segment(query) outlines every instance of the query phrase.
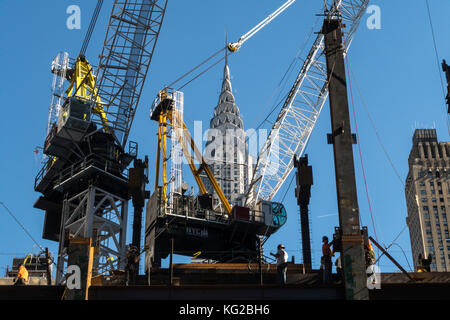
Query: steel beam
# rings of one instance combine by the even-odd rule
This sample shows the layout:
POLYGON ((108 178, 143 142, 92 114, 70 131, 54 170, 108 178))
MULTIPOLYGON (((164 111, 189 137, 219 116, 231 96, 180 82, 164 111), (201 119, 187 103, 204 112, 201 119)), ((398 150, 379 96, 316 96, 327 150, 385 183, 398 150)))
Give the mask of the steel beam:
POLYGON ((342 261, 346 294, 346 298, 350 300, 365 300, 369 298, 364 255, 364 241, 361 233, 355 176, 353 153, 352 147, 353 143, 350 124, 344 57, 345 48, 342 41, 342 20, 337 17, 325 20, 322 32, 325 37, 325 49, 327 64, 327 72, 329 80, 329 90, 330 106, 336 182, 340 228, 342 232, 342 261))
POLYGON ((310 201, 311 192, 310 194, 311 185, 313 184, 312 167, 308 165, 308 158, 306 154, 305 157, 303 157, 298 160, 294 156, 294 165, 297 169, 297 175, 296 180, 297 184, 295 192, 297 198, 297 202, 300 208, 301 235, 302 245, 303 263, 306 273, 312 269, 311 244, 310 239, 309 216, 308 206, 310 201))

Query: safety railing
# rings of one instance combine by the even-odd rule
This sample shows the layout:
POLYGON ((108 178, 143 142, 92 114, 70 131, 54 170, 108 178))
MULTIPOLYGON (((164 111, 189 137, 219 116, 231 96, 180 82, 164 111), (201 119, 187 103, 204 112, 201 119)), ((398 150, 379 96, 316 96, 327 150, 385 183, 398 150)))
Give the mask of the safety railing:
MULTIPOLYGON (((54 180, 55 185, 58 185, 90 167, 94 167, 104 172, 117 177, 124 180, 128 180, 128 169, 122 170, 120 164, 113 160, 105 158, 95 154, 91 154, 86 157, 75 163, 65 168, 59 172, 53 177, 48 178, 54 180)), ((35 188, 44 179, 46 175, 54 164, 54 159, 50 159, 41 169, 35 179, 35 188)))

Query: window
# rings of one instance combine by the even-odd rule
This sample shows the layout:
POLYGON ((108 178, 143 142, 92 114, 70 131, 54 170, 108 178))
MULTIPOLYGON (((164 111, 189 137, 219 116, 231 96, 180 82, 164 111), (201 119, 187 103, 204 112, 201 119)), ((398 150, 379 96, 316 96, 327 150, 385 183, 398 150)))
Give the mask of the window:
POLYGON ((444 198, 440 198, 440 202, 444 202, 444 198))
POLYGON ((436 198, 432 198, 432 202, 436 202, 437 201, 436 198))
POLYGON ((426 190, 421 190, 421 194, 424 195, 426 195, 426 190))
POLYGON ((425 182, 424 181, 420 181, 419 184, 421 186, 425 186, 425 182))
POLYGON ((435 190, 433 188, 431 191, 432 194, 435 194, 435 190))
POLYGON ((427 198, 422 198, 422 202, 427 202, 427 198))
MULTIPOLYGON (((431 180, 429 184, 431 185, 429 186, 434 186, 434 182, 432 181, 431 180)), ((429 172, 428 176, 431 177, 432 177, 432 172, 429 172)))

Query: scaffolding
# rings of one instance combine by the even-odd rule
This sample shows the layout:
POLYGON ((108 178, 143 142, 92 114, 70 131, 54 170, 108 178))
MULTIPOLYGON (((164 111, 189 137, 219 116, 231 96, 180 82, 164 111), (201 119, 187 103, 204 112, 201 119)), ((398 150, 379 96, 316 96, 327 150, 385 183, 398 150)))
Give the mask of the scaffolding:
POLYGON ((174 99, 174 109, 178 115, 178 117, 174 117, 173 122, 171 128, 171 153, 170 151, 171 164, 169 184, 170 195, 169 196, 169 203, 173 212, 174 199, 174 195, 183 195, 182 184, 182 171, 183 151, 180 142, 183 136, 183 119, 184 101, 184 97, 183 92, 177 91, 173 93, 174 99))

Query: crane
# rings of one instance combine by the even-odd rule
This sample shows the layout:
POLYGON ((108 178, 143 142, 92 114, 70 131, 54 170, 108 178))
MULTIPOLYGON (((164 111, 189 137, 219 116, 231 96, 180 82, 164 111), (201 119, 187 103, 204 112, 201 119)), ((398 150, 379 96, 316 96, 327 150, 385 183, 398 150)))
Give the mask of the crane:
POLYGON ((286 211, 282 204, 263 200, 256 208, 248 208, 230 204, 201 153, 197 147, 182 118, 184 107, 184 96, 182 92, 166 88, 159 92, 150 111, 150 118, 158 124, 158 135, 155 170, 155 185, 154 192, 147 204, 147 214, 145 230, 145 243, 148 248, 146 256, 146 270, 149 275, 152 267, 161 266, 161 259, 167 257, 171 251, 184 255, 224 262, 254 260, 257 256, 257 235, 270 235, 277 231, 286 221, 286 211), (181 160, 181 152, 184 156, 199 188, 199 195, 187 194, 188 185, 182 181, 181 160), (208 193, 203 178, 209 181, 222 204, 222 208, 213 206, 213 196, 208 193), (167 173, 169 158, 171 161, 170 177, 167 173), (170 155, 168 147, 168 136, 171 137, 170 155), (196 167, 195 160, 199 162, 200 166, 196 167), (170 187, 170 193, 166 190, 170 187))
MULTIPOLYGON (((292 170, 294 155, 301 156, 323 105, 327 96, 328 88, 326 64, 324 54, 324 34, 319 34, 309 54, 269 135, 259 155, 254 173, 252 178, 244 207, 252 212, 262 212, 262 207, 270 203, 274 204, 271 218, 274 222, 279 218, 280 224, 270 232, 262 232, 258 235, 268 237, 286 222, 286 213, 284 209, 277 209, 281 204, 271 202, 274 196, 292 170), (284 152, 279 152, 278 146, 282 147, 284 152), (303 96, 304 102, 299 101, 303 96)), ((146 233, 149 246, 155 248, 155 233, 158 217, 166 215, 169 209, 170 214, 178 215, 180 210, 186 213, 182 208, 174 209, 176 205, 172 195, 177 193, 182 195, 180 182, 172 191, 168 201, 167 185, 174 185, 173 181, 182 179, 173 175, 168 179, 166 172, 168 158, 173 157, 174 152, 167 156, 166 138, 167 130, 178 111, 171 107, 169 113, 161 112, 162 94, 167 94, 167 86, 159 94, 159 107, 152 111, 152 119, 158 122, 158 140, 157 161, 155 181, 155 194, 158 199, 153 200, 160 211, 156 212, 155 207, 148 209, 147 214, 152 222, 147 222, 147 227, 153 230, 146 233), (162 187, 158 182, 161 151, 162 153, 162 187)), ((369 1, 334 1, 327 13, 331 17, 338 13, 343 15, 346 22, 350 22, 350 30, 346 37, 345 42, 348 49, 354 33, 369 1)), ((238 41, 229 43, 226 47, 229 52, 236 52, 247 41, 295 2, 291 0, 286 2, 279 8, 242 36, 238 41)), ((199 187, 201 195, 206 193, 198 174, 206 168, 201 156, 197 155, 197 159, 202 164, 198 170, 194 167, 192 162, 188 161, 189 165, 199 187)), ((215 183, 212 176, 214 189, 218 195, 228 215, 234 216, 227 200, 222 197, 223 193, 215 183)), ((168 95, 173 98, 171 105, 175 106, 177 102, 174 96, 181 92, 172 92, 168 95)), ((167 229, 172 229, 166 225, 159 229, 159 236, 163 235, 167 229)), ((212 55, 193 70, 205 63, 218 53, 212 55)), ((158 250, 154 249, 150 255, 153 259, 158 250)), ((163 251, 167 252, 169 246, 165 244, 163 251)), ((185 124, 180 122, 182 130, 186 129, 185 124)), ((190 248, 186 252, 198 252, 190 248)), ((184 145, 183 152, 188 156, 184 145)), ((260 222, 253 218, 256 225, 260 222)), ((166 243, 171 239, 167 236, 166 243)), ((172 131, 172 138, 176 135, 172 131)), ((196 242, 197 247, 202 245, 196 242)), ((255 228, 254 233, 259 234, 255 228)), ((177 172, 172 168, 171 172, 177 172)))
MULTIPOLYGON (((67 265, 87 259, 89 265, 81 263, 82 275, 100 275, 116 269, 123 269, 126 261, 126 241, 128 214, 128 201, 131 197, 135 206, 135 222, 140 230, 140 221, 136 221, 137 206, 143 207, 143 198, 150 195, 145 189, 145 183, 148 176, 148 161, 137 160, 137 144, 130 141, 126 150, 129 134, 162 25, 168 0, 114 1, 105 38, 97 66, 91 65, 84 54, 103 0, 99 0, 81 52, 74 60, 66 53, 59 53, 52 63, 53 82, 47 134, 44 147, 47 161, 37 175, 35 181, 35 190, 42 193, 34 206, 45 211, 43 238, 59 242, 56 282, 62 282, 67 265), (129 164, 134 160, 136 167, 128 169, 129 164)), ((84 285, 90 282, 83 276, 84 285)))
MULTIPOLYGON (((158 123, 158 136, 156 157, 154 193, 147 206, 146 233, 146 245, 149 249, 146 256, 146 271, 150 274, 152 266, 159 266, 162 258, 166 257, 173 245, 169 244, 175 240, 175 251, 185 255, 192 255, 196 253, 196 257, 221 261, 230 261, 238 258, 253 259, 257 250, 258 236, 270 235, 278 230, 286 221, 286 211, 282 204, 264 200, 250 210, 248 207, 231 206, 193 140, 182 118, 184 103, 183 92, 170 87, 215 57, 222 49, 161 90, 158 94, 151 109, 150 118, 158 123), (182 182, 181 156, 184 154, 200 192, 199 196, 185 195, 188 188, 187 184, 182 182), (205 175, 221 203, 223 207, 213 207, 212 195, 208 194, 201 175, 205 175), (171 135, 171 149, 169 154, 167 137, 171 135), (171 159, 170 177, 167 173, 169 159, 171 159), (197 170, 194 160, 201 164, 197 170), (163 177, 160 185, 159 177, 163 177)), ((296 0, 289 0, 245 34, 236 42, 225 45, 225 51, 236 52, 242 45, 294 3, 296 0)), ((222 58, 193 79, 201 75, 222 60, 222 58)))
MULTIPOLYGON (((294 156, 301 157, 306 147, 324 104, 328 96, 328 81, 324 49, 324 35, 319 32, 307 56, 271 129, 267 138, 260 151, 245 203, 251 207, 261 200, 271 201, 277 193, 293 169, 293 162, 294 156)), ((341 0, 335 0, 325 14, 330 17, 337 15, 342 16, 343 22, 349 26, 344 38, 345 54, 349 48, 362 17, 370 0, 345 1, 341 0)))

